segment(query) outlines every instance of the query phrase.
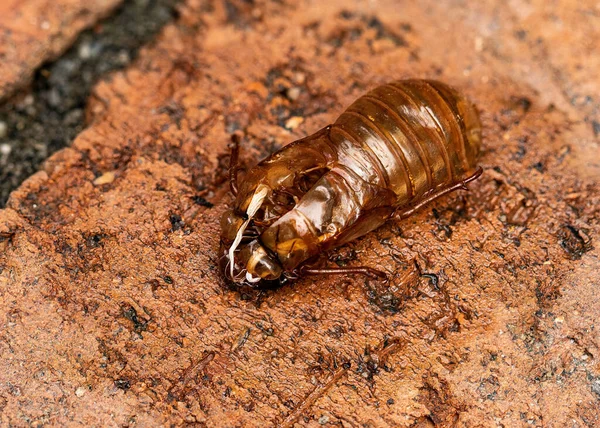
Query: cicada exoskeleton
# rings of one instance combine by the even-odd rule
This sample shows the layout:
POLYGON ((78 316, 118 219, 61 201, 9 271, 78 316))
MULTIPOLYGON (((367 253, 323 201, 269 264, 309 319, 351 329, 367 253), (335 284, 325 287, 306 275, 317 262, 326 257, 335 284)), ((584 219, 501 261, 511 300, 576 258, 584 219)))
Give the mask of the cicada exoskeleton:
POLYGON ((224 277, 237 284, 259 285, 263 281, 278 281, 304 274, 358 272, 380 274, 377 270, 368 267, 324 269, 312 267, 312 260, 320 254, 357 238, 377 228, 389 220, 404 218, 435 198, 463 187, 482 173, 477 163, 481 142, 481 125, 476 108, 463 96, 445 84, 429 80, 403 80, 380 86, 359 98, 332 124, 312 135, 285 146, 248 171, 238 189, 236 166, 237 148, 232 152, 231 186, 236 196, 233 206, 222 217, 220 264, 224 277))

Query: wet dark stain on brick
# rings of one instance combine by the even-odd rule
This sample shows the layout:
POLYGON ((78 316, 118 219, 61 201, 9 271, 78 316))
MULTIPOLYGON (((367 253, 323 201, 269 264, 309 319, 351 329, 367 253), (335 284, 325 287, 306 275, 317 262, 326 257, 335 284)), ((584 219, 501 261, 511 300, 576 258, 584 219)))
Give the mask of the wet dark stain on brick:
POLYGON ((177 214, 171 214, 169 218, 171 225, 171 231, 174 232, 180 230, 185 226, 185 222, 183 221, 181 216, 177 214))
POLYGON ((541 161, 535 162, 537 163, 532 164, 532 168, 538 171, 538 172, 542 173, 546 172, 546 168, 545 164, 541 161))
POLYGON ((560 245, 570 259, 575 260, 579 259, 587 252, 593 249, 592 238, 588 236, 586 231, 582 229, 578 229, 572 225, 566 224, 559 229, 557 234, 560 245))
POLYGON ((389 40, 396 47, 407 47, 408 43, 400 32, 412 32, 412 27, 408 24, 404 24, 399 27, 400 31, 392 30, 380 20, 377 16, 361 14, 358 14, 348 10, 344 10, 338 16, 346 23, 337 29, 334 33, 330 35, 326 41, 328 44, 336 48, 342 47, 345 43, 357 41, 362 38, 366 29, 375 29, 375 36, 366 40, 366 43, 371 47, 374 40, 389 40))
POLYGON ((592 128, 593 132, 596 137, 600 136, 600 122, 593 120, 592 123, 592 128))
POLYGON ((131 305, 127 304, 123 304, 121 307, 122 312, 122 316, 127 319, 133 323, 134 331, 140 333, 148 330, 148 325, 149 321, 140 319, 136 310, 131 305))
MULTIPOLYGON (((168 104, 157 109, 157 112, 168 115, 172 122, 176 123, 177 129, 181 129, 181 121, 184 117, 186 112, 185 113, 185 108, 181 105, 175 102, 172 102, 168 104)), ((166 125, 168 130, 168 123, 167 125, 166 125)))
POLYGON ((328 260, 336 264, 341 267, 349 265, 353 261, 357 259, 357 254, 354 248, 348 245, 335 250, 331 252, 328 256, 328 260))
POLYGON ((192 197, 193 202, 198 205, 208 208, 211 208, 215 205, 203 197, 198 195, 196 195, 192 197))
POLYGON ((516 30, 514 34, 517 39, 521 40, 525 40, 527 36, 527 31, 523 29, 516 30))
POLYGON ((532 101, 527 97, 523 96, 519 96, 517 97, 512 97, 511 100, 514 104, 517 107, 524 113, 530 112, 529 111, 532 105, 532 101))
POLYGON ((301 60, 293 59, 287 63, 279 65, 270 69, 264 79, 264 84, 268 91, 266 102, 268 110, 273 119, 278 125, 285 128, 288 120, 293 117, 307 118, 317 114, 329 111, 336 103, 336 97, 330 92, 323 92, 312 88, 311 84, 314 80, 314 74, 308 70, 301 60))
POLYGON ((376 36, 376 40, 385 39, 391 40, 395 47, 399 47, 408 46, 408 44, 404 38, 400 35, 385 26, 375 15, 367 20, 367 25, 369 28, 373 28, 377 30, 376 36))
POLYGON ((116 380, 115 379, 114 383, 116 387, 123 390, 123 391, 127 391, 131 387, 131 383, 130 380, 122 378, 120 378, 116 380))
POLYGON ((456 225, 459 221, 468 219, 468 214, 467 199, 462 195, 457 198, 451 200, 449 204, 444 207, 432 208, 432 212, 434 219, 434 223, 438 230, 433 234, 441 241, 448 241, 452 236, 453 232, 452 227, 456 225))
POLYGON ((96 234, 93 234, 89 235, 86 239, 86 243, 88 247, 92 248, 96 248, 100 246, 101 246, 102 240, 107 237, 107 235, 100 233, 96 234))

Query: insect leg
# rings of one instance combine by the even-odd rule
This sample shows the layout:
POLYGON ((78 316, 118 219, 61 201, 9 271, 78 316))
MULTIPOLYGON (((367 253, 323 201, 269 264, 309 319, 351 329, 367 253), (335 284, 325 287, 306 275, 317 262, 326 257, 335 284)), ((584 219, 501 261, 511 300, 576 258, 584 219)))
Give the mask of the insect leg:
POLYGON ((324 268, 318 268, 302 267, 298 270, 300 275, 319 275, 324 274, 328 275, 345 274, 352 274, 354 273, 377 277, 384 279, 387 279, 387 274, 384 272, 370 267, 362 266, 358 267, 346 267, 324 268))
POLYGON ((449 187, 440 190, 428 196, 416 205, 412 207, 395 211, 390 218, 401 220, 410 216, 427 204, 440 197, 459 189, 467 190, 466 184, 476 179, 481 175, 483 171, 481 167, 478 167, 476 171, 472 175, 461 181, 449 187))
POLYGON ((229 178, 230 188, 233 195, 237 196, 238 191, 237 178, 237 174, 239 170, 239 146, 241 138, 239 134, 235 133, 231 135, 231 149, 229 171, 229 178))

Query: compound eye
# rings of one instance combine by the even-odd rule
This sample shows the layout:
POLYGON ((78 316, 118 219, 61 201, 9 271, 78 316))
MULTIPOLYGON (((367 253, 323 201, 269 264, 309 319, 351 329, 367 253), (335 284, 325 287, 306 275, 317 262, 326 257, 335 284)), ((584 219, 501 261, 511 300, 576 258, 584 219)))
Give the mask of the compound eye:
POLYGON ((268 280, 274 280, 280 277, 282 273, 282 270, 280 266, 269 258, 264 258, 257 263, 255 267, 255 273, 263 279, 268 280))
POLYGON ((283 272, 279 263, 271 258, 262 247, 258 247, 253 252, 247 263, 247 270, 252 276, 267 280, 274 280, 279 278, 283 272))

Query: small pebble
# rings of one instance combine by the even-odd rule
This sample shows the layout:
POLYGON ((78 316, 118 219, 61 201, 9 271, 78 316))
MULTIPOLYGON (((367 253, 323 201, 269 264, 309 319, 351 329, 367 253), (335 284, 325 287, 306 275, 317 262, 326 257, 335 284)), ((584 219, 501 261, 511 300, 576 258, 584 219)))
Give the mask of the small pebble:
POLYGON ((5 143, 0 145, 0 154, 6 156, 7 156, 11 153, 12 149, 12 147, 8 144, 5 143))
POLYGON ((287 96, 290 100, 294 101, 298 99, 301 93, 301 89, 298 87, 292 87, 287 90, 287 96))
POLYGON ((125 64, 129 63, 131 58, 130 57, 129 53, 125 50, 121 50, 118 55, 118 59, 121 64, 125 64))
POLYGON ((77 397, 81 397, 85 394, 86 390, 86 388, 82 386, 76 389, 75 394, 77 397))
POLYGON ((296 83, 301 85, 302 84, 304 83, 306 79, 306 75, 305 74, 301 72, 296 72, 298 73, 295 73, 293 78, 296 83))
POLYGON ((89 59, 92 55, 92 51, 91 44, 89 43, 84 43, 80 45, 78 52, 79 57, 82 59, 89 59))
POLYGON ((32 94, 28 94, 22 101, 22 105, 26 107, 29 106, 33 105, 33 104, 35 100, 33 95, 32 94))
POLYGON ((484 41, 482 37, 476 37, 475 40, 475 50, 476 52, 480 52, 484 49, 483 48, 484 41))
POLYGON ((53 107, 56 107, 60 105, 62 101, 62 98, 57 88, 54 88, 49 91, 48 96, 48 100, 49 104, 53 107))
POLYGON ((329 422, 329 416, 325 415, 322 415, 318 420, 319 424, 324 425, 329 422))
POLYGON ((115 174, 113 171, 109 171, 100 176, 93 181, 93 184, 98 186, 99 185, 109 184, 113 182, 115 178, 115 174))
POLYGON ((287 120, 285 124, 285 128, 292 130, 298 127, 304 120, 304 118, 299 116, 293 116, 287 120))

